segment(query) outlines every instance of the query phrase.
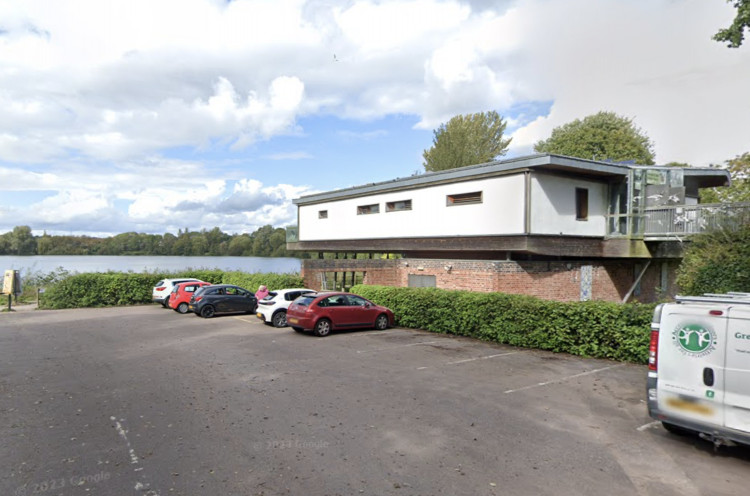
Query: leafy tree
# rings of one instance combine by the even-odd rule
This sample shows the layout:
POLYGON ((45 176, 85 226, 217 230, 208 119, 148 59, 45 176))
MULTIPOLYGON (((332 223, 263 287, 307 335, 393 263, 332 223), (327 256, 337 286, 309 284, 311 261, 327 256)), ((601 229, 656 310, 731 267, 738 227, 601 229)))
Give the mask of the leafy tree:
POLYGON ((746 28, 750 28, 750 0, 726 0, 730 3, 737 9, 736 16, 731 25, 724 29, 720 29, 713 37, 714 41, 726 42, 728 47, 733 48, 737 48, 741 46, 744 40, 744 33, 746 28))
POLYGON ((494 110, 480 113, 461 115, 454 117, 434 131, 433 146, 423 152, 423 165, 426 171, 437 171, 451 169, 476 164, 489 162, 505 154, 511 138, 503 139, 503 134, 508 124, 494 110))
POLYGON ((229 242, 227 254, 231 256, 251 256, 253 243, 251 237, 247 234, 243 234, 238 236, 233 237, 231 241, 229 242))
POLYGON ((718 230, 703 234, 694 236, 687 246, 684 257, 679 268, 677 282, 682 292, 686 294, 721 293, 731 291, 750 292, 750 224, 738 230, 718 230))
POLYGON ((731 178, 732 182, 731 186, 718 188, 704 189, 700 190, 701 198, 701 202, 706 203, 735 202, 750 202, 750 152, 747 152, 725 162, 731 178))
POLYGON ((29 226, 16 226, 9 235, 9 245, 8 249, 11 254, 22 255, 32 255, 36 254, 36 241, 29 226))
POLYGON ((578 119, 553 129, 551 136, 546 140, 541 140, 534 145, 534 150, 539 153, 551 153, 587 159, 621 161, 634 161, 639 164, 646 165, 654 165, 653 143, 638 127, 634 125, 632 119, 619 116, 613 112, 602 111, 586 117, 582 120, 578 119))

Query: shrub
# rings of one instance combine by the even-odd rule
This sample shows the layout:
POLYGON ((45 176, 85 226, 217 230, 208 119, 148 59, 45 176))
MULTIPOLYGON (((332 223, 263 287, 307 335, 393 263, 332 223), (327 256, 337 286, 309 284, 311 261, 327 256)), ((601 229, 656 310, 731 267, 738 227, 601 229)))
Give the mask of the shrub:
POLYGON ((597 302, 554 302, 526 296, 498 293, 479 293, 464 291, 451 291, 432 288, 402 288, 356 285, 352 291, 393 310, 398 325, 436 332, 460 335, 517 346, 569 353, 582 356, 643 363, 647 362, 651 319, 655 305, 597 302))
POLYGON ((186 271, 171 273, 126 273, 116 272, 72 274, 50 283, 40 301, 40 308, 54 309, 129 305, 151 303, 153 286, 161 279, 187 277, 200 279, 217 284, 221 283, 238 285, 254 292, 262 283, 272 289, 279 289, 302 286, 304 280, 297 274, 273 274, 233 272, 227 272, 216 269, 192 269, 186 271))
POLYGON ((684 294, 721 293, 732 291, 746 292, 750 290, 750 224, 736 230, 719 229, 693 237, 685 250, 685 254, 678 271, 677 282, 684 294))

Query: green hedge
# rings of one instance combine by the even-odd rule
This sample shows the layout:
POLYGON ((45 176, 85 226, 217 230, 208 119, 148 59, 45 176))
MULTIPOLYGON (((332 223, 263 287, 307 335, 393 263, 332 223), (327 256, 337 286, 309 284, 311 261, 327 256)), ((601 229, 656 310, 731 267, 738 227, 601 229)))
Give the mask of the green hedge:
POLYGON ((520 295, 443 290, 432 288, 403 288, 357 285, 351 291, 393 310, 397 325, 437 332, 465 336, 523 347, 570 353, 576 355, 642 363, 647 362, 651 319, 655 305, 600 302, 556 302, 520 295))
POLYGON ((255 292, 262 283, 272 289, 302 287, 303 281, 299 275, 291 274, 227 272, 216 269, 198 269, 172 273, 136 273, 128 272, 86 273, 69 275, 47 287, 40 300, 40 308, 52 309, 112 306, 142 304, 151 302, 153 288, 160 279, 190 277, 214 283, 234 284, 255 292))

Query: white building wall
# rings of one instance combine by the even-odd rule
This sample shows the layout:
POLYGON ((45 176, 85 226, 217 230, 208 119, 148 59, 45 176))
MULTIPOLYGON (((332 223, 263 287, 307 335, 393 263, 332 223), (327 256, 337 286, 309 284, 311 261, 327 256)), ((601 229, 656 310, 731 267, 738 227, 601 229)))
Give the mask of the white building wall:
POLYGON ((523 234, 524 230, 524 218, 525 190, 523 173, 511 175, 367 196, 303 206, 299 207, 299 241, 416 237, 426 237, 523 234), (482 191, 483 203, 446 206, 446 196, 477 191, 482 191), (386 202, 412 200, 412 210, 386 212, 386 202), (379 203, 380 210, 379 214, 357 215, 357 206, 379 203), (327 219, 319 219, 320 210, 327 210, 327 219))
POLYGON ((603 183, 554 175, 532 174, 531 181, 531 234, 551 234, 605 236, 606 226, 607 185, 603 183), (586 188, 589 194, 588 205, 588 220, 576 220, 576 188, 586 188))

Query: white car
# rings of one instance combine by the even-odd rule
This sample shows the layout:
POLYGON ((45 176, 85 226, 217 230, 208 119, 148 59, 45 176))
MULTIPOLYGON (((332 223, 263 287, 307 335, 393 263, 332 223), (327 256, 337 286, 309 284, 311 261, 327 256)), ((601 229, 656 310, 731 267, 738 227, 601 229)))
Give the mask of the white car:
POLYGON ((257 315, 264 323, 272 325, 276 327, 284 327, 287 325, 286 316, 287 309, 296 298, 304 294, 316 292, 314 290, 303 288, 294 288, 290 289, 284 289, 270 292, 267 296, 258 302, 257 315))
POLYGON ((152 294, 152 301, 159 303, 164 307, 168 307, 169 299, 174 286, 180 283, 187 282, 203 282, 198 279, 190 278, 180 278, 176 279, 168 279, 160 280, 153 289, 152 294))

